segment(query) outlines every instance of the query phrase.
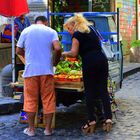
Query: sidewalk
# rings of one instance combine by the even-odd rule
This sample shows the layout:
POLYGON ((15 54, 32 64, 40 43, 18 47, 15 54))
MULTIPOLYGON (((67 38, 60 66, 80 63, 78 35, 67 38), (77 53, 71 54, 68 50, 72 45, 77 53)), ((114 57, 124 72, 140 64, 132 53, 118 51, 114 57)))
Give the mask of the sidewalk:
MULTIPOLYGON (((19 100, 15 100, 9 97, 2 97, 1 81, 1 73, 0 75, 0 115, 2 114, 6 114, 19 112, 22 107, 21 102, 20 104, 19 100)), ((126 77, 135 73, 139 71, 140 71, 140 63, 125 63, 123 67, 123 77, 126 78, 126 77)))
POLYGON ((135 73, 139 71, 140 71, 140 63, 125 63, 123 67, 123 77, 126 78, 126 77, 135 73))

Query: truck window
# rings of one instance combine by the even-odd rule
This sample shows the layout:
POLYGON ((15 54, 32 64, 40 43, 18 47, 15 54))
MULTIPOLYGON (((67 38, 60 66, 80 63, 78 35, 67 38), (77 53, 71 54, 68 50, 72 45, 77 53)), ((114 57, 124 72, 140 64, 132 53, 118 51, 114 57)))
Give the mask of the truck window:
POLYGON ((112 17, 108 17, 108 22, 110 29, 111 32, 116 32, 117 30, 116 25, 112 17))
MULTIPOLYGON (((110 30, 110 32, 117 32, 117 26, 113 18, 112 17, 108 17, 108 22, 110 30)), ((111 35, 111 38, 114 40, 112 41, 117 41, 117 35, 111 35)), ((120 42, 122 39, 122 37, 120 33, 119 38, 120 36, 120 42)))
POLYGON ((108 21, 107 17, 103 17, 99 16, 100 17, 87 17, 88 20, 91 21, 95 22, 95 26, 101 34, 102 35, 104 39, 108 39, 109 37, 109 35, 105 34, 105 32, 109 32, 110 31, 109 28, 108 21))

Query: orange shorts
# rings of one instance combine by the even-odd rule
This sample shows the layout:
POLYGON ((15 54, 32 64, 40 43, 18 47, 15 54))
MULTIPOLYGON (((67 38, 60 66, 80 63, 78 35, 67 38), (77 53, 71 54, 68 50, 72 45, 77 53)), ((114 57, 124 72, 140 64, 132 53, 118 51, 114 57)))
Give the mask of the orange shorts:
POLYGON ((42 101, 43 109, 44 114, 53 113, 55 112, 56 108, 56 99, 55 94, 54 79, 52 75, 46 75, 44 76, 37 76, 29 77, 24 79, 24 111, 29 112, 33 112, 34 114, 37 110, 39 98, 39 93, 42 101))

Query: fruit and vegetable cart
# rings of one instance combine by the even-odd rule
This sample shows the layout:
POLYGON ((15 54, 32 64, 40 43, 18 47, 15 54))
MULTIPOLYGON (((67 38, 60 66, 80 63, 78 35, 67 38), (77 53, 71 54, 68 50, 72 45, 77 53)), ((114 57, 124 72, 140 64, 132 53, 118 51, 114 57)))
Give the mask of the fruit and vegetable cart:
MULTIPOLYGON (((123 78, 122 75, 123 60, 122 49, 119 30, 119 11, 115 12, 87 12, 82 14, 89 20, 95 22, 96 27, 105 39, 109 39, 111 47, 115 54, 115 58, 113 61, 109 61, 109 75, 110 75, 108 79, 108 88, 111 100, 112 107, 112 111, 115 112, 117 109, 117 105, 115 101, 115 95, 114 93, 121 88, 123 78), (115 14, 117 17, 117 24, 115 23, 114 18, 115 14), (104 25, 102 24, 104 21, 104 25)), ((57 104, 58 106, 60 102, 67 106, 76 102, 83 99, 84 97, 84 86, 82 78, 82 72, 81 67, 82 63, 81 62, 80 57, 76 58, 66 58, 65 60, 61 60, 56 67, 54 78, 55 78, 55 86, 57 94, 57 104)), ((67 51, 70 49, 71 45, 71 37, 69 33, 65 31, 58 32, 58 33, 61 37, 61 43, 63 47, 64 50, 67 51)), ((49 20, 51 15, 52 16, 63 17, 63 22, 64 22, 74 13, 48 13, 48 18, 49 20)), ((23 83, 23 79, 21 75, 22 75, 23 71, 19 71, 18 80, 18 82, 12 84, 12 86, 16 87, 18 89, 17 87, 23 88, 24 84, 23 83)), ((15 91, 15 97, 19 98, 18 95, 19 91, 15 91)), ((21 57, 19 58, 23 61, 21 57)))

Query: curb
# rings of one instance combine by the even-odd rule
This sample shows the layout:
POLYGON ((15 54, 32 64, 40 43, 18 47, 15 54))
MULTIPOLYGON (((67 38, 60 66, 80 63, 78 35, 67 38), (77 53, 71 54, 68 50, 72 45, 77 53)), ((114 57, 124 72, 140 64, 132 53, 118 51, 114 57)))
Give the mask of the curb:
POLYGON ((1 104, 0 107, 0 115, 3 115, 16 113, 20 112, 22 108, 22 104, 18 102, 14 102, 16 103, 1 104))
POLYGON ((140 67, 139 67, 132 69, 123 73, 123 77, 125 78, 136 73, 140 71, 140 67))
POLYGON ((14 98, 6 97, 2 97, 4 98, 0 98, 0 115, 3 115, 16 113, 20 112, 21 108, 22 110, 23 105, 24 104, 20 103, 20 101, 12 99, 14 98))

